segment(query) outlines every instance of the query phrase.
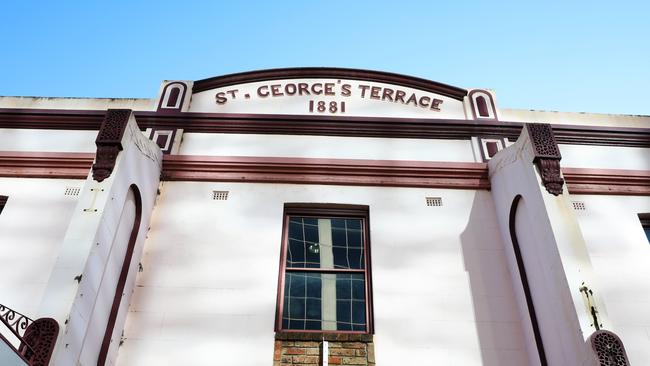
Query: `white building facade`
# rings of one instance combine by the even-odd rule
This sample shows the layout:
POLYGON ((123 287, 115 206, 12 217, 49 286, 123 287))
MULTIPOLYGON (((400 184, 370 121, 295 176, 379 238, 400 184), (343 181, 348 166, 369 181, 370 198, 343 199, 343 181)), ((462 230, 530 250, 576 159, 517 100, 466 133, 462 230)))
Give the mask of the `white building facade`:
POLYGON ((373 71, 331 68, 296 68, 248 72, 195 81, 164 81, 153 99, 96 99, 0 97, 0 241, 5 251, 0 257, 0 359, 3 365, 429 365, 648 365, 650 357, 650 117, 500 109, 493 90, 459 88, 409 76, 373 71))

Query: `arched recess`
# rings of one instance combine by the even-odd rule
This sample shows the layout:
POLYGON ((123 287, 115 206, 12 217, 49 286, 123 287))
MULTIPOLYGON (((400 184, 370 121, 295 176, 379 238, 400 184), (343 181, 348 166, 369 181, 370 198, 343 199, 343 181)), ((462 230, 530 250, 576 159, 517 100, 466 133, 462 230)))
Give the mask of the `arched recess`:
POLYGON ((180 110, 182 107, 186 92, 187 87, 185 83, 177 82, 173 82, 168 84, 164 87, 160 101, 158 107, 158 111, 165 110, 180 110))
POLYGON ((484 96, 478 96, 476 99, 477 108, 479 113, 480 118, 481 117, 489 117, 489 113, 487 103, 484 96))
POLYGON ((541 335, 539 324, 533 301, 525 266, 522 256, 516 229, 517 229, 516 225, 517 211, 522 198, 522 196, 518 194, 514 198, 511 205, 509 216, 509 231, 522 286, 530 318, 540 363, 543 366, 547 366, 548 364, 541 335))
MULTIPOLYGON (((129 206, 133 207, 134 215, 127 246, 119 277, 117 283, 109 316, 98 358, 97 365, 102 366, 105 364, 119 311, 124 290, 128 276, 141 222, 142 210, 142 201, 140 191, 136 185, 132 184, 129 189, 123 210, 123 214, 129 210, 129 206)), ((119 238, 119 228, 123 223, 121 220, 116 237, 119 238)))
POLYGON ((483 119, 498 120, 496 108, 494 100, 492 94, 485 90, 479 89, 474 89, 468 93, 468 97, 470 102, 470 105, 474 119, 483 119))

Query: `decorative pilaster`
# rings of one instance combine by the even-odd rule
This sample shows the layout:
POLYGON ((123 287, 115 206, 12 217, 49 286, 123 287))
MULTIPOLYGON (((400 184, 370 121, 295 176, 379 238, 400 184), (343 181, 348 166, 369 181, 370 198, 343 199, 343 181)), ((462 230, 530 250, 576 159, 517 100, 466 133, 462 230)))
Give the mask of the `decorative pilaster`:
POLYGON ((131 109, 108 109, 95 142, 97 147, 95 162, 92 167, 93 179, 99 182, 101 182, 110 176, 114 168, 117 156, 123 148, 121 142, 125 130, 131 113, 131 109))
POLYGON ((560 174, 560 165, 561 155, 550 124, 530 123, 526 126, 535 154, 533 162, 536 166, 542 179, 542 182, 548 192, 556 196, 561 194, 564 181, 560 174))

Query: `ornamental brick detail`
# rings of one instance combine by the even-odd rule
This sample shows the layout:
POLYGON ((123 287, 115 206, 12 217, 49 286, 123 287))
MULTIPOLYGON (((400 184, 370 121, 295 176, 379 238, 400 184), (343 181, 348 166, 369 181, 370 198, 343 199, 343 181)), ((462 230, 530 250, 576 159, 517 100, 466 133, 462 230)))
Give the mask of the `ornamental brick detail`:
POLYGON ((537 168, 542 179, 542 183, 548 192, 556 196, 561 194, 564 181, 560 174, 560 165, 561 155, 550 124, 530 123, 525 125, 535 153, 533 162, 537 168))
POLYGON ((590 336, 591 345, 593 350, 596 354, 599 366, 629 366, 630 364, 622 342, 616 334, 610 331, 604 330, 598 330, 590 336))
MULTIPOLYGON (((291 365, 314 366, 323 364, 323 357, 327 357, 328 365, 350 365, 371 366, 375 366, 374 347, 374 343, 366 339, 363 341, 328 341, 328 354, 323 356, 323 339, 310 341, 282 340, 276 337, 273 362, 273 366, 287 366, 291 365)), ((325 340, 329 339, 336 339, 336 334, 325 336, 325 340)))
POLYGON ((101 182, 110 176, 114 168, 118 154, 123 149, 121 141, 131 114, 131 110, 127 109, 109 109, 106 113, 95 142, 97 147, 95 162, 92 167, 93 179, 99 182, 101 182))

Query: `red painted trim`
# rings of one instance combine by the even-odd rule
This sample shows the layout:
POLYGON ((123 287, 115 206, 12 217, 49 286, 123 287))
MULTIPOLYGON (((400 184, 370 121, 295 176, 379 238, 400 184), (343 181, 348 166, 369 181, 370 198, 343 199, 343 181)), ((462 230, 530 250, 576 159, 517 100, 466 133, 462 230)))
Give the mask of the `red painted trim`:
MULTIPOLYGON (((278 183, 353 185, 366 186, 389 186, 482 189, 490 189, 487 166, 483 163, 424 162, 414 161, 343 159, 245 157, 222 157, 179 155, 166 155, 163 160, 163 179, 171 181, 216 181, 278 183)), ((0 177, 86 179, 95 154, 89 153, 17 152, 0 152, 0 177)), ((579 168, 562 168, 570 194, 650 195, 650 170, 589 169, 579 168)))
POLYGON ((225 157, 170 155, 163 158, 163 179, 170 181, 178 180, 189 181, 223 181, 277 183, 353 185, 370 186, 390 186, 456 188, 461 189, 489 189, 487 165, 483 163, 463 163, 369 160, 297 158, 244 157, 225 157))
POLYGON ((120 304, 131 264, 132 258, 138 235, 140 227, 142 214, 142 201, 140 191, 136 185, 132 184, 129 188, 134 193, 135 207, 135 216, 125 256, 116 288, 112 305, 111 310, 99 354, 97 365, 102 366, 105 364, 110 342, 114 329, 117 316, 120 308, 120 304))
POLYGON ((356 69, 321 67, 305 67, 303 68, 283 68, 253 71, 231 74, 195 81, 193 88, 193 93, 199 92, 231 85, 263 81, 312 78, 319 79, 325 78, 330 79, 345 79, 376 82, 399 85, 447 96, 462 101, 468 90, 421 78, 386 72, 356 69))
POLYGON ((603 169, 562 168, 562 172, 566 182, 568 190, 572 194, 592 194, 625 195, 650 196, 650 170, 641 171, 637 170, 603 169))
MULTIPOLYGON (((175 129, 182 128, 185 132, 307 135, 402 138, 469 140, 473 136, 493 136, 516 140, 520 134, 523 124, 518 122, 499 122, 492 120, 467 120, 361 117, 317 116, 254 114, 180 113, 169 113, 138 111, 135 114, 138 124, 142 128, 175 129)), ((0 128, 78 130, 98 130, 106 112, 89 110, 83 111, 32 109, 0 109, 0 128)), ((589 126, 581 126, 554 124, 553 129, 557 142, 561 144, 650 147, 650 128, 632 128, 589 126)))
POLYGON ((39 178, 85 179, 88 175, 95 156, 95 153, 69 153, 47 152, 7 152, 0 151, 0 177, 39 178))
POLYGON ((73 130, 99 130, 107 110, 71 110, 49 109, 24 109, 0 108, 0 128, 50 129, 73 130))
MULTIPOLYGON (((271 134, 368 137, 438 139, 454 139, 469 140, 472 136, 483 135, 498 135, 515 139, 519 136, 522 123, 501 123, 491 120, 481 121, 449 119, 431 119, 372 117, 314 116, 292 115, 250 114, 181 113, 175 117, 149 112, 136 112, 136 118, 141 128, 156 126, 162 128, 183 128, 185 132, 216 133, 271 134)), ((647 133, 650 137, 650 128, 647 133)))

